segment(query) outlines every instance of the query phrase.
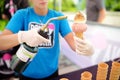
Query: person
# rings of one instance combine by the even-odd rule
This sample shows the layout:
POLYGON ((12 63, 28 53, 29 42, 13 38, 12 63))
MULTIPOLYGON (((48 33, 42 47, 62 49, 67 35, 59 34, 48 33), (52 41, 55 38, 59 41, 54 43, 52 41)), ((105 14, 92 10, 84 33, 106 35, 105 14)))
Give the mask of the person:
MULTIPOLYGON (((25 9, 18 10, 14 15, 7 25, 5 30, 4 30, 0 36, 0 50, 5 50, 18 45, 22 43, 25 43, 30 46, 33 47, 39 46, 39 49, 36 55, 32 60, 28 66, 26 68, 21 74, 20 76, 20 80, 50 80, 53 78, 58 76, 58 62, 60 51, 59 32, 61 35, 67 42, 71 48, 72 50, 77 51, 78 54, 84 53, 84 55, 91 54, 93 53, 93 49, 91 44, 90 44, 85 40, 78 39, 73 33, 71 29, 67 20, 67 19, 51 21, 51 24, 54 24, 54 30, 49 39, 47 39, 38 34, 38 29, 42 27, 48 20, 49 19, 55 17, 61 16, 65 15, 63 14, 62 13, 48 8, 48 0, 31 0, 31 2, 33 5, 33 7, 29 7, 25 9), (49 45, 50 42, 53 45, 49 45)), ((82 26, 87 26, 86 24, 82 24, 82 26)))
POLYGON ((29 5, 29 4, 28 0, 4 0, 4 6, 2 14, 2 19, 6 20, 10 20, 11 18, 17 10, 28 7, 29 5))
POLYGON ((94 21, 100 23, 102 23, 104 20, 106 15, 106 11, 104 3, 104 0, 87 0, 86 8, 87 10, 86 9, 87 15, 87 20, 90 21, 94 21))

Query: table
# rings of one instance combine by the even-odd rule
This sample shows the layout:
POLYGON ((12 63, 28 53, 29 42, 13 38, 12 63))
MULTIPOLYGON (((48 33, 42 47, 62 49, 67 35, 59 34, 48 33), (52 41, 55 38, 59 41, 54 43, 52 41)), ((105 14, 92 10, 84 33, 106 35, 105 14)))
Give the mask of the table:
MULTIPOLYGON (((93 76, 92 79, 92 80, 96 80, 97 66, 98 65, 96 65, 86 68, 82 69, 72 72, 65 74, 61 75, 54 79, 52 80, 59 80, 61 78, 68 78, 70 80, 80 80, 80 77, 82 76, 80 76, 82 72, 87 71, 91 72, 93 76)), ((112 63, 112 61, 107 61, 109 62, 105 62, 109 65, 107 78, 106 80, 109 80, 109 76, 112 63)))

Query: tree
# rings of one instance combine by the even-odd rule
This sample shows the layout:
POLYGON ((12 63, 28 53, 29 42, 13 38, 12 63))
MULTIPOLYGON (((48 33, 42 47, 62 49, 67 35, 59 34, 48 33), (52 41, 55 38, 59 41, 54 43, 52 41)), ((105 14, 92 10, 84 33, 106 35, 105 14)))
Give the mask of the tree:
POLYGON ((105 5, 106 5, 106 9, 112 11, 120 11, 120 0, 106 0, 105 5))
POLYGON ((1 0, 0 3, 0 18, 1 20, 1 15, 3 10, 4 4, 4 0, 1 0))

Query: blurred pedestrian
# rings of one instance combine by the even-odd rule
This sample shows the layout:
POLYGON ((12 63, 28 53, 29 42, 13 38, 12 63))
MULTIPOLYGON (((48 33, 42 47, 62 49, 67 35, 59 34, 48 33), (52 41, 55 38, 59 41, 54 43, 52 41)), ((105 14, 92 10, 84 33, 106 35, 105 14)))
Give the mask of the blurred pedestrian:
POLYGON ((90 21, 95 21, 101 23, 102 23, 105 18, 106 14, 105 3, 104 5, 104 0, 87 0, 87 5, 86 3, 87 11, 87 20, 90 21))

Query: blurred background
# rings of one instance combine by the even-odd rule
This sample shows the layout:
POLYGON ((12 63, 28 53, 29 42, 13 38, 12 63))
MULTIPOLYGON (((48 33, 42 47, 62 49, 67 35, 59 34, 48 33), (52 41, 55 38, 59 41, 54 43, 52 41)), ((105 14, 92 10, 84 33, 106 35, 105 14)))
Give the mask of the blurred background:
MULTIPOLYGON (((78 11, 82 11, 86 12, 86 0, 49 0, 49 8, 52 9, 63 12, 64 13, 67 15, 71 16, 72 14, 78 11)), ((105 14, 107 14, 105 19, 103 23, 106 24, 108 24, 116 26, 120 26, 120 19, 119 21, 120 17, 120 0, 104 0, 105 4, 105 6, 107 13, 105 14)), ((1 0, 0 3, 0 30, 3 30, 7 22, 8 21, 2 20, 2 17, 1 16, 3 11, 4 5, 3 6, 4 0, 1 0)))

